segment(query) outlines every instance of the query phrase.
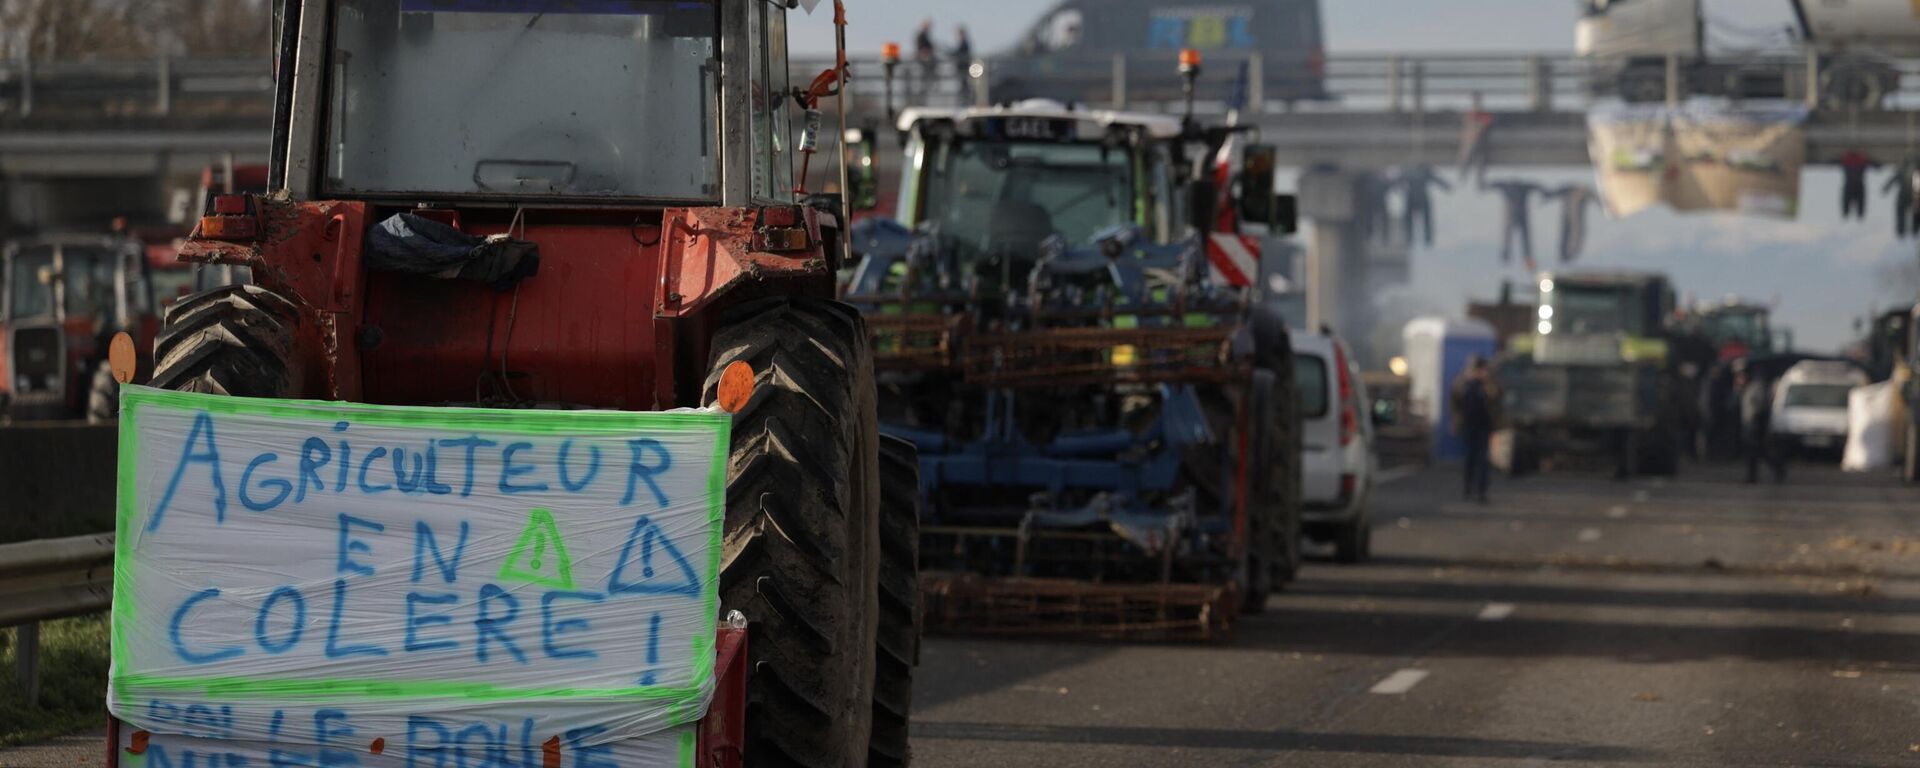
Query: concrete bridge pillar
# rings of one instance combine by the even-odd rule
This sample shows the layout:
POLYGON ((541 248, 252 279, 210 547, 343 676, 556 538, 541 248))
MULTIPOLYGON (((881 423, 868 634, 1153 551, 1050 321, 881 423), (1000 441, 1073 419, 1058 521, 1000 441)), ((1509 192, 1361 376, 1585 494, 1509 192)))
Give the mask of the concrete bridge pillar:
POLYGON ((1303 172, 1298 183, 1299 215, 1312 224, 1307 246, 1306 273, 1302 282, 1306 293, 1308 328, 1316 330, 1327 325, 1351 340, 1363 337, 1354 323, 1370 303, 1365 295, 1367 261, 1364 253, 1365 233, 1361 231, 1361 192, 1366 173, 1338 168, 1318 168, 1303 172))

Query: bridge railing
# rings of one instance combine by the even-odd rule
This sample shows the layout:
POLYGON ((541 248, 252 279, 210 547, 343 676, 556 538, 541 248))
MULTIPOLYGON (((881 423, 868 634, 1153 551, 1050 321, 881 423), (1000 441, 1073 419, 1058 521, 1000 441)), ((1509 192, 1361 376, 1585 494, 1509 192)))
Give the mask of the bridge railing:
MULTIPOLYGON (((1210 55, 1196 90, 1196 111, 1219 112, 1238 88, 1240 70, 1248 71, 1243 99, 1254 111, 1414 112, 1464 110, 1478 98, 1485 109, 1496 111, 1579 111, 1605 99, 1639 102, 1679 101, 1695 96, 1802 102, 1818 108, 1871 110, 1920 107, 1920 60, 1805 54, 1739 55, 1700 60, 1675 56, 1664 59, 1599 59, 1560 53, 1516 51, 1483 53, 1361 53, 1333 55, 1319 61, 1247 53, 1210 55)), ((928 74, 916 61, 896 65, 893 90, 896 105, 990 103, 1041 94, 1092 106, 1154 110, 1176 108, 1183 97, 1172 54, 1148 51, 1123 56, 980 60, 966 71, 951 61, 939 61, 928 74)), ((877 57, 851 58, 855 81, 849 91, 865 110, 877 108, 885 95, 885 68, 877 57)), ((797 79, 831 67, 830 58, 796 58, 792 69, 797 79)))
MULTIPOLYGON (((1211 54, 1195 93, 1198 111, 1219 112, 1237 89, 1241 69, 1248 71, 1244 99, 1254 111, 1422 112, 1466 109, 1477 96, 1486 109, 1500 111, 1578 111, 1603 98, 1653 102, 1703 95, 1795 100, 1821 107, 1920 108, 1920 60, 1814 55, 1757 55, 1711 59, 1590 59, 1567 54, 1517 51, 1467 54, 1389 53, 1338 54, 1321 60, 1253 52, 1211 54)), ((271 110, 272 78, 265 58, 164 58, 70 61, 0 61, 0 119, 26 117, 83 119, 201 114, 224 116, 263 114, 271 110)), ((1172 51, 1141 51, 1119 57, 1004 57, 977 61, 964 67, 943 59, 929 70, 910 60, 896 66, 894 94, 898 105, 980 103, 1043 95, 1093 106, 1158 110, 1177 109, 1183 95, 1172 51)), ((851 95, 864 110, 880 108, 885 91, 884 67, 877 57, 854 57, 851 95)), ((792 69, 796 85, 832 64, 826 57, 795 58, 792 69)))
POLYGON ((274 80, 266 58, 158 58, 119 60, 47 61, 22 60, 0 61, 0 117, 81 118, 163 116, 178 114, 202 114, 229 116, 245 113, 270 113, 274 80))

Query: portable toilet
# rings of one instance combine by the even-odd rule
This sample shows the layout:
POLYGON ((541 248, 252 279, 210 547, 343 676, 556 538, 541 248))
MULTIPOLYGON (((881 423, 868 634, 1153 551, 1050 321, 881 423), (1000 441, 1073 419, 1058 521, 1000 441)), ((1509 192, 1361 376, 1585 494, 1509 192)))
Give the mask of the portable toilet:
POLYGON ((1402 336, 1414 411, 1425 416, 1432 437, 1431 454, 1436 460, 1464 458, 1464 442, 1451 430, 1449 393, 1452 383, 1476 356, 1491 360, 1496 353, 1497 337, 1492 325, 1477 319, 1456 320, 1438 317, 1422 317, 1410 321, 1404 328, 1402 336))

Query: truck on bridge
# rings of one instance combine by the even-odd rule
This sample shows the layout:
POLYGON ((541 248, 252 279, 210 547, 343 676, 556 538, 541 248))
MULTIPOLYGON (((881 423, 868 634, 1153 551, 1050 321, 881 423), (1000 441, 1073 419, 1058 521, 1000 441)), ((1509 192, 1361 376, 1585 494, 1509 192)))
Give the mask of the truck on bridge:
MULTIPOLYGON (((1595 62, 1594 93, 1640 102, 1660 101, 1668 97, 1668 62, 1673 59, 1679 96, 1698 95, 1753 99, 1802 98, 1807 94, 1789 92, 1805 80, 1806 65, 1746 52, 1713 52, 1708 42, 1710 23, 1699 0, 1585 0, 1576 31, 1576 53, 1595 62)), ((1816 2, 1789 0, 1797 26, 1797 46, 1818 61, 1819 104, 1834 108, 1876 108, 1899 87, 1900 72, 1887 57, 1920 53, 1920 15, 1907 0, 1848 0, 1816 2)))
MULTIPOLYGON (((1267 0, 1255 3, 1214 0, 1061 0, 1036 20, 1014 48, 989 57, 986 64, 987 91, 992 102, 1001 103, 1038 97, 1078 103, 1105 103, 1114 95, 1117 67, 1124 67, 1123 84, 1129 100, 1175 101, 1182 96, 1182 85, 1173 65, 1180 50, 1198 50, 1214 61, 1244 62, 1257 55, 1262 59, 1259 86, 1268 101, 1326 100, 1324 39, 1319 0, 1267 0)), ((1229 96, 1224 91, 1207 96, 1224 102, 1229 96)), ((1218 87, 1225 88, 1233 81, 1220 79, 1218 87)))

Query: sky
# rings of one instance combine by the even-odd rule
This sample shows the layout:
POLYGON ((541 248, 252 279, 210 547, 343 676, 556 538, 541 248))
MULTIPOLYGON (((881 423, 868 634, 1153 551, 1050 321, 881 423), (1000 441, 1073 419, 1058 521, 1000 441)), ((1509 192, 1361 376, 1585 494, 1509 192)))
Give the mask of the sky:
MULTIPOLYGON (((1680 291, 1705 301, 1735 294, 1754 300, 1776 302, 1776 324, 1792 328, 1798 348, 1832 352, 1855 338, 1854 321, 1876 307, 1913 302, 1920 289, 1920 246, 1894 238, 1890 197, 1871 196, 1866 221, 1842 222, 1838 208, 1838 170, 1812 167, 1803 174, 1800 218, 1790 222, 1719 214, 1678 214, 1660 208, 1615 221, 1593 213, 1588 246, 1580 267, 1666 270, 1680 291)), ((1573 0, 1322 0, 1328 52, 1435 51, 1562 51, 1571 49, 1577 9, 1573 0)), ((1459 186, 1436 200, 1440 224, 1436 247, 1413 254, 1413 281, 1396 299, 1441 315, 1460 316, 1469 299, 1492 300, 1502 279, 1529 282, 1521 267, 1498 262, 1500 212, 1494 199, 1459 186)), ((933 18, 939 38, 948 42, 953 24, 967 25, 977 51, 994 52, 1011 44, 1052 4, 1041 0, 848 0, 849 46, 852 52, 877 51, 884 41, 908 42, 921 19, 933 18)), ((1715 39, 1753 37, 1792 23, 1787 0, 1707 0, 1706 9, 1715 39)), ((792 37, 796 53, 831 52, 831 5, 825 4, 810 18, 797 19, 792 37)), ((1491 176, 1523 178, 1550 185, 1593 181, 1590 169, 1496 169, 1491 176)), ((1535 246, 1544 266, 1554 264, 1546 255, 1557 234, 1559 206, 1541 204, 1533 209, 1535 246)), ((1875 191, 1886 177, 1884 170, 1869 181, 1875 191)))

